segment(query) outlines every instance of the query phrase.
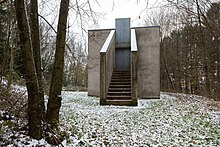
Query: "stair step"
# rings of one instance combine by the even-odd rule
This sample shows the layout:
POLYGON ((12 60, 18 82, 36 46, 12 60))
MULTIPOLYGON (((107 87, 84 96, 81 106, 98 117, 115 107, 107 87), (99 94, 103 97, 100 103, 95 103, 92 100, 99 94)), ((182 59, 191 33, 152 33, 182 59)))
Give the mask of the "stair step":
POLYGON ((130 72, 113 72, 113 74, 120 75, 118 74, 124 75, 122 74, 126 74, 130 75, 132 73, 130 72))
POLYGON ((131 96, 131 92, 129 91, 114 91, 112 92, 108 92, 108 95, 113 96, 113 95, 116 96, 131 96))
POLYGON ((113 72, 113 74, 131 74, 131 72, 113 72))
POLYGON ((130 82, 131 81, 130 77, 129 79, 123 78, 125 79, 117 79, 113 78, 115 79, 111 79, 111 82, 120 82, 118 81, 123 82, 130 82))
POLYGON ((127 75, 129 74, 125 75, 119 74, 121 75, 112 75, 112 78, 123 77, 130 78, 131 76, 132 75, 127 75))
POLYGON ((123 81, 119 81, 121 82, 110 82, 110 85, 131 85, 131 84, 130 80, 129 82, 124 81, 126 82, 123 81))
POLYGON ((131 75, 112 75, 112 78, 127 78, 127 79, 131 78, 131 75))
POLYGON ((109 88, 131 88, 131 85, 110 85, 109 88))
POLYGON ((114 76, 123 75, 126 76, 124 75, 128 75, 128 76, 132 74, 128 73, 114 73, 112 75, 114 76))
POLYGON ((131 74, 131 72, 113 72, 113 74, 131 74))
POLYGON ((131 88, 127 88, 121 87, 123 88, 109 88, 108 92, 109 90, 109 92, 114 91, 131 91, 131 88))
POLYGON ((131 94, 129 95, 107 95, 107 100, 130 100, 131 98, 131 94))
POLYGON ((112 105, 123 106, 127 106, 131 105, 131 100, 106 100, 106 105, 112 105))
POLYGON ((129 70, 115 70, 112 72, 120 72, 118 73, 125 72, 132 72, 129 70))
POLYGON ((106 100, 106 105, 110 105, 127 106, 133 105, 131 99, 131 74, 130 70, 114 70, 112 76, 110 83, 106 100))
POLYGON ((112 77, 112 80, 117 80, 120 79, 118 80, 125 79, 131 79, 131 76, 127 77, 123 76, 121 77, 117 76, 119 77, 112 77))

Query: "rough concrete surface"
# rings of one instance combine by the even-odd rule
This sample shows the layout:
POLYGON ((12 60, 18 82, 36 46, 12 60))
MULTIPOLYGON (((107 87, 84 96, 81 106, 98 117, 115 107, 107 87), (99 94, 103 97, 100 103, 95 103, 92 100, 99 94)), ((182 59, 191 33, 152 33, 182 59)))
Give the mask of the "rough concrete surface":
POLYGON ((93 96, 99 96, 100 94, 100 51, 111 30, 110 29, 108 30, 89 30, 88 33, 88 95, 93 96))
POLYGON ((144 28, 135 28, 136 32, 138 47, 138 63, 137 67, 138 71, 138 94, 139 98, 159 98, 160 96, 160 52, 159 31, 159 27, 149 27, 144 28))
MULTIPOLYGON (((138 49, 137 70, 137 76, 138 96, 140 98, 160 98, 160 42, 159 40, 160 36, 159 31, 159 27, 157 26, 155 27, 150 27, 134 28, 136 32, 136 36, 138 49)), ((88 94, 92 96, 100 96, 100 51, 103 45, 109 34, 112 29, 106 30, 90 30, 88 34, 89 34, 88 43, 89 41, 89 45, 88 68, 89 66, 88 73, 88 94)), ((111 65, 113 64, 109 64, 109 66, 111 65)))

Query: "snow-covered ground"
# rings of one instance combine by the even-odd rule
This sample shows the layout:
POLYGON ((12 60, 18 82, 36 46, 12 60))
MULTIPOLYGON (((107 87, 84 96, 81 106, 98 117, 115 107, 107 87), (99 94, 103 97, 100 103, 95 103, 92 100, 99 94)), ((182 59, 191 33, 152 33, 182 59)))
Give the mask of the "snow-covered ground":
MULTIPOLYGON (((108 146, 115 147, 120 146, 129 147, 150 146, 208 146, 212 147, 220 146, 220 113, 219 109, 210 109, 209 104, 207 99, 201 97, 190 95, 177 94, 161 93, 161 99, 153 100, 138 100, 138 107, 100 106, 99 103, 99 98, 92 97, 88 97, 86 92, 71 92, 67 91, 63 93, 63 101, 61 111, 61 126, 67 134, 68 136, 62 143, 63 146, 93 146, 91 147, 108 146)), ((32 140, 23 134, 19 136, 19 132, 16 132, 13 146, 16 144, 20 146, 31 146, 35 144, 46 146, 51 146, 42 139, 41 141, 32 140)), ((12 135, 6 131, 6 137, 10 138, 12 135)))

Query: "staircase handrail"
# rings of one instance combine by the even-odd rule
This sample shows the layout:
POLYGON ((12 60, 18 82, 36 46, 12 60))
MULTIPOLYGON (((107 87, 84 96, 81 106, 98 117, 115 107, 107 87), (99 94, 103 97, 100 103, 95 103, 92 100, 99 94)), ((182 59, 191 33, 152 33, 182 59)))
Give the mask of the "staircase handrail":
POLYGON ((111 42, 112 42, 113 37, 115 33, 115 30, 111 30, 111 31, 106 40, 100 51, 100 53, 106 53, 109 47, 111 42))
POLYGON ((131 51, 138 51, 137 42, 136 38, 136 34, 135 29, 131 29, 131 51))
POLYGON ((115 30, 112 30, 109 34, 105 42, 100 51, 100 104, 103 105, 106 103, 106 99, 108 90, 110 83, 111 77, 113 70, 113 69, 115 65, 115 30))
POLYGON ((133 103, 137 103, 138 93, 137 78, 137 67, 138 53, 138 49, 136 35, 135 29, 131 29, 131 98, 133 102, 133 103))

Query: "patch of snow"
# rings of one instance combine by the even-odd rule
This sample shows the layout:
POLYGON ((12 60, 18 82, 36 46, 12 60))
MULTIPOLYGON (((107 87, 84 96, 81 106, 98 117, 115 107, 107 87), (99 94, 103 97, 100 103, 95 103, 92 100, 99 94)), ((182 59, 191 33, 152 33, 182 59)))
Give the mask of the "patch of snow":
POLYGON ((2 86, 6 86, 8 83, 8 81, 3 77, 2 76, 1 84, 2 86))
MULTIPOLYGON (((150 146, 214 146, 220 146, 220 111, 211 111, 206 108, 206 103, 198 100, 203 97, 199 97, 191 95, 177 94, 177 96, 166 93, 161 93, 161 99, 142 100, 138 100, 138 107, 116 106, 99 106, 99 98, 88 96, 88 92, 78 92, 62 91, 62 105, 60 113, 60 120, 61 126, 67 134, 68 137, 61 144, 68 147, 77 146, 120 146, 127 147, 150 146), (181 96, 184 100, 177 98, 181 96)), ((43 139, 39 141, 31 139, 27 135, 19 136, 18 140, 14 142, 12 146, 16 145, 21 146, 51 146, 43 139)), ((8 131, 6 136, 13 137, 9 131, 8 131)), ((7 130, 6 126, 3 130, 7 130)), ((15 139, 17 134, 15 132, 15 139)))
POLYGON ((160 98, 163 99, 178 99, 176 97, 169 95, 165 93, 161 93, 161 94, 160 98))
POLYGON ((137 107, 103 106, 99 106, 99 99, 94 97, 88 97, 86 92, 63 92, 63 106, 61 112, 62 123, 69 131, 70 136, 74 136, 73 139, 69 138, 67 142, 72 142, 76 145, 87 146, 100 146, 104 145, 109 146, 165 146, 204 145, 218 145, 220 140, 214 136, 210 135, 209 129, 216 129, 219 134, 219 120, 210 117, 209 113, 195 103, 191 102, 187 104, 168 94, 161 93, 161 99, 151 100, 138 100, 139 105, 137 107), (203 134, 203 140, 202 138, 200 134, 203 134))
POLYGON ((24 86, 19 85, 15 84, 16 85, 12 85, 13 89, 13 91, 23 92, 27 92, 27 88, 24 86))

